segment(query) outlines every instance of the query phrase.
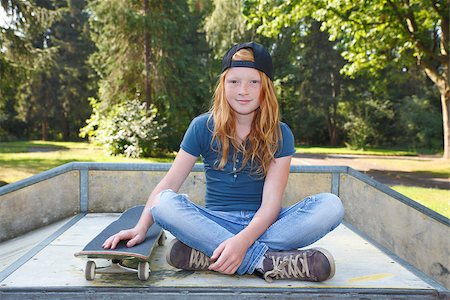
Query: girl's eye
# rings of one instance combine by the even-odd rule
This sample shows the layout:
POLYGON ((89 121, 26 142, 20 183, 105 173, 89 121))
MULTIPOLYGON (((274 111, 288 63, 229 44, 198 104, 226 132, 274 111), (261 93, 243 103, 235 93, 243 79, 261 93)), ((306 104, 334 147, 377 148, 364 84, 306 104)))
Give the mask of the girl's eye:
POLYGON ((228 83, 232 84, 236 84, 239 82, 236 80, 229 80, 228 83))
POLYGON ((261 82, 258 80, 251 80, 250 83, 254 85, 258 84, 261 82))

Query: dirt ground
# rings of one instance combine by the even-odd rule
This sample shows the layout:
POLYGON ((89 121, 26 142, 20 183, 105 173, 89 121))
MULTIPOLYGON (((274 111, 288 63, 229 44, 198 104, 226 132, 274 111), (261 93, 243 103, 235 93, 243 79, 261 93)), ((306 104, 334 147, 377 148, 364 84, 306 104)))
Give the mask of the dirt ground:
POLYGON ((298 165, 309 165, 313 166, 318 165, 343 166, 348 166, 363 173, 388 186, 401 185, 443 189, 450 190, 450 178, 436 175, 425 170, 433 169, 448 168, 450 165, 450 160, 445 160, 439 157, 435 156, 399 157, 347 155, 337 155, 301 154, 296 153, 291 164, 298 165))

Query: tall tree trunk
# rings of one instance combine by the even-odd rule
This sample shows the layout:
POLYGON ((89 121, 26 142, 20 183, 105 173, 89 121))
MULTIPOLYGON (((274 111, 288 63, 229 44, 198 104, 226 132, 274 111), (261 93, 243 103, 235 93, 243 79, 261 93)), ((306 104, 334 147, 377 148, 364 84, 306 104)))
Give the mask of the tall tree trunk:
MULTIPOLYGON (((147 108, 150 108, 150 105, 152 101, 151 96, 151 91, 150 70, 150 66, 151 58, 150 60, 151 50, 151 43, 146 22, 145 21, 144 34, 144 54, 145 76, 145 101, 147 105, 147 108)), ((149 16, 148 11, 149 13, 149 5, 148 0, 144 0, 144 9, 145 17, 146 21, 148 20, 149 16)))
POLYGON ((337 134, 337 127, 336 123, 337 113, 337 103, 338 87, 336 83, 336 77, 333 72, 330 73, 331 91, 331 104, 328 110, 329 117, 328 118, 328 129, 330 141, 330 145, 332 146, 336 146, 338 137, 337 134), (331 111, 330 113, 330 109, 331 107, 331 111))
POLYGON ((430 47, 426 47, 428 43, 424 41, 418 33, 418 29, 412 5, 407 1, 399 5, 394 1, 389 0, 388 3, 395 13, 404 31, 408 34, 411 41, 421 55, 416 56, 418 65, 424 70, 427 75, 437 87, 441 96, 441 100, 443 124, 444 158, 450 159, 450 135, 449 112, 450 106, 449 67, 449 40, 450 36, 449 31, 449 20, 448 7, 440 7, 439 1, 431 1, 431 8, 439 15, 440 24, 439 29, 435 28, 434 44, 430 47), (408 10, 408 14, 402 14, 402 10, 401 6, 406 4, 408 10), (443 73, 437 70, 443 68, 443 73), (435 51, 438 46, 440 51, 435 51), (441 30, 441 34, 437 33, 441 30))
POLYGON ((337 144, 337 138, 338 138, 337 134, 337 130, 335 122, 333 118, 333 117, 330 116, 328 119, 327 123, 328 125, 328 130, 330 141, 330 145, 332 146, 336 146, 337 144))
POLYGON ((63 141, 69 141, 70 137, 70 131, 69 116, 67 112, 63 112, 62 115, 61 121, 61 125, 62 137, 63 141))
POLYGON ((443 158, 450 159, 450 125, 449 121, 450 113, 450 86, 448 80, 448 74, 449 68, 448 63, 444 64, 444 71, 441 76, 433 65, 427 61, 420 61, 419 65, 425 72, 430 79, 431 79, 438 89, 441 97, 442 116, 443 122, 443 135, 444 153, 443 158))
POLYGON ((42 120, 41 127, 42 140, 47 141, 48 139, 48 122, 47 118, 45 118, 42 120))
POLYGON ((443 118, 443 122, 444 144, 444 153, 443 157, 447 159, 450 159, 450 125, 449 121, 450 111, 450 90, 447 84, 447 90, 445 91, 440 91, 441 93, 442 114, 443 118))

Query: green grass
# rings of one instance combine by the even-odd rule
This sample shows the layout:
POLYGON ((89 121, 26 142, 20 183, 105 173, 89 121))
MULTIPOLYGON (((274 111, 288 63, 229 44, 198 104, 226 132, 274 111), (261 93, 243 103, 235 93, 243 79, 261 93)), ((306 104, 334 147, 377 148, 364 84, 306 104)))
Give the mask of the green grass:
POLYGON ((392 186, 391 188, 404 195, 429 208, 450 219, 450 190, 435 189, 418 187, 402 186, 392 186))
POLYGON ((368 155, 391 156, 414 156, 418 153, 411 151, 399 150, 393 149, 389 149, 369 148, 365 150, 354 150, 349 148, 343 147, 331 147, 322 146, 318 147, 312 146, 301 146, 296 148, 297 153, 314 154, 339 154, 346 155, 344 154, 351 155, 368 155))
POLYGON ((0 143, 0 182, 7 183, 11 183, 28 177, 41 172, 67 163, 76 161, 95 162, 170 162, 174 158, 156 158, 134 159, 116 156, 115 157, 106 155, 101 148, 82 142, 55 142, 33 141, 22 142, 0 143))

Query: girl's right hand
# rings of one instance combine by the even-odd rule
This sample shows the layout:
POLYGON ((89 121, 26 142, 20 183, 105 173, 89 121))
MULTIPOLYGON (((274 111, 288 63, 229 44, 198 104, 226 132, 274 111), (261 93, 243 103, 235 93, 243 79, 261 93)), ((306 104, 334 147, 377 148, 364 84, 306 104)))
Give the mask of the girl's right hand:
POLYGON ((127 247, 131 247, 144 241, 146 236, 146 231, 144 232, 141 230, 136 229, 138 228, 131 228, 133 229, 123 230, 116 234, 110 237, 103 243, 102 247, 105 249, 115 249, 118 243, 122 240, 128 240, 127 245, 127 247))

